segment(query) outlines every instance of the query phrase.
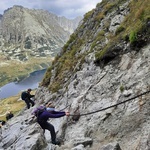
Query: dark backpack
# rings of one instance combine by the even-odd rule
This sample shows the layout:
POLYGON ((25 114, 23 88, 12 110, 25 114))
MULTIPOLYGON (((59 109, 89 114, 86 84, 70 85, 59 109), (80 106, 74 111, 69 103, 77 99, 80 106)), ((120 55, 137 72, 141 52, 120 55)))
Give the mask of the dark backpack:
POLYGON ((6 122, 4 120, 0 120, 1 125, 5 125, 6 122))
POLYGON ((22 91, 21 98, 23 100, 25 100, 28 96, 28 94, 25 90, 23 93, 22 91))
POLYGON ((44 106, 40 106, 35 109, 34 110, 32 113, 32 115, 36 116, 38 118, 46 109, 46 107, 44 106))

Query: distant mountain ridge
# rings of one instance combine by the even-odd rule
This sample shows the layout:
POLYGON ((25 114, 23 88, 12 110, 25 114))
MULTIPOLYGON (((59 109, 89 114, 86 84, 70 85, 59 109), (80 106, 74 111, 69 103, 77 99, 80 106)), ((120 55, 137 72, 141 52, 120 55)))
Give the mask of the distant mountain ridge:
POLYGON ((52 56, 57 54, 60 49, 65 43, 68 39, 70 35, 77 27, 82 17, 78 17, 72 20, 70 20, 64 17, 59 17, 56 15, 44 10, 39 10, 24 8, 25 7, 15 5, 15 6, 4 11, 4 15, 0 17, 0 52, 5 55, 6 55, 12 59, 17 59, 21 61, 25 61, 29 59, 31 56, 34 57, 46 57, 47 55, 52 56))
POLYGON ((44 10, 31 9, 25 8, 21 6, 14 6, 5 10, 3 15, 0 15, 0 65, 1 69, 0 78, 0 86, 12 81, 20 80, 25 77, 30 73, 34 71, 44 69, 48 67, 51 63, 53 59, 60 51, 63 46, 69 38, 72 33, 77 27, 79 23, 82 18, 78 17, 72 20, 70 20, 64 17, 59 17, 56 15, 44 10))

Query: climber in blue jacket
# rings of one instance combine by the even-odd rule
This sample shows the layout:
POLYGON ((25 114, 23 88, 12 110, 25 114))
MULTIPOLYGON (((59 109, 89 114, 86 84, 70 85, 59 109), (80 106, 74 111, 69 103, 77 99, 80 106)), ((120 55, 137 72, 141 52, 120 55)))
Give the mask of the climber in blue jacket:
POLYGON ((37 121, 43 130, 45 131, 45 129, 49 130, 51 134, 52 145, 53 144, 58 145, 61 143, 58 141, 56 141, 56 135, 54 126, 48 122, 48 119, 51 118, 58 118, 62 117, 66 115, 67 116, 69 116, 69 112, 67 110, 66 112, 64 111, 60 112, 62 111, 55 111, 55 108, 53 108, 47 107, 45 111, 44 111, 37 117, 37 121))

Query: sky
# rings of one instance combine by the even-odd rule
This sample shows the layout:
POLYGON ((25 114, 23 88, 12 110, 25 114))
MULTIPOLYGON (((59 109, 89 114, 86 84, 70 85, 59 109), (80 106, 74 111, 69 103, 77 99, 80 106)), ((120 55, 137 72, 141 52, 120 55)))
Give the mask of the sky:
POLYGON ((58 16, 64 16, 69 19, 73 19, 78 16, 82 16, 87 12, 95 8, 97 3, 101 2, 101 0, 0 0, 0 14, 3 14, 5 9, 6 10, 14 5, 20 5, 26 8, 33 9, 40 9, 47 10, 52 13, 56 14, 58 16))

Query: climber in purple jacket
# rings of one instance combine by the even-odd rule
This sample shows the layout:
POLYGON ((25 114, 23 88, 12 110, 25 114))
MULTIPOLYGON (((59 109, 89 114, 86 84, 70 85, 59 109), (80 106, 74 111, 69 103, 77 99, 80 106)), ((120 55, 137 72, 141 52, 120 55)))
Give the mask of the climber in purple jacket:
POLYGON ((37 118, 37 122, 40 124, 41 128, 45 131, 45 129, 49 130, 51 134, 52 145, 53 144, 58 145, 61 143, 58 141, 56 141, 56 135, 54 126, 48 122, 48 119, 51 118, 58 118, 62 117, 66 115, 67 116, 69 116, 69 112, 66 111, 66 112, 55 111, 55 108, 48 108, 50 107, 46 108, 46 110, 41 113, 37 118))

